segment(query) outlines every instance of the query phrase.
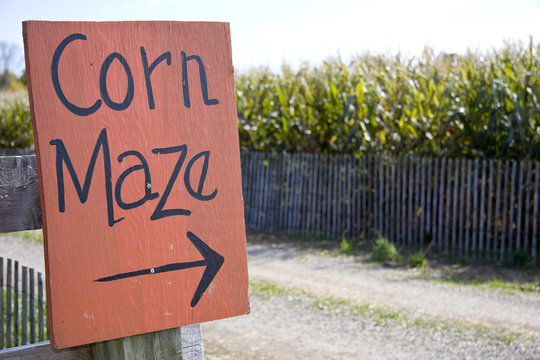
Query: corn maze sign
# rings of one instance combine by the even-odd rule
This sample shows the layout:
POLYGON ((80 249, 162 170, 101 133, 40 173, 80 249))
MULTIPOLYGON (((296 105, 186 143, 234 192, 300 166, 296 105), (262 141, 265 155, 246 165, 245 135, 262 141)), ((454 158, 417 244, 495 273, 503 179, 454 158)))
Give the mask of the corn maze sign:
POLYGON ((30 21, 23 24, 27 71, 40 179, 47 275, 47 291, 52 347, 64 348, 249 313, 248 283, 239 151, 229 25, 224 23, 149 22, 52 22, 30 21))

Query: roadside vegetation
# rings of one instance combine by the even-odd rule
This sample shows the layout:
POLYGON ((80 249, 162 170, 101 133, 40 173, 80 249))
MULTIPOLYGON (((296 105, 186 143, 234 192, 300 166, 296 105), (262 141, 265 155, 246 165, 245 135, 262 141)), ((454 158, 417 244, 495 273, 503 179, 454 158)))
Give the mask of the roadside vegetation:
POLYGON ((332 58, 319 65, 305 65, 296 70, 284 65, 279 75, 262 68, 237 74, 235 83, 241 145, 242 149, 272 152, 344 153, 360 154, 365 153, 404 156, 540 159, 540 45, 531 40, 527 45, 518 43, 508 44, 501 49, 485 53, 469 51, 465 54, 436 54, 428 48, 418 57, 371 55, 360 55, 348 62, 338 58, 332 58))
POLYGON ((328 315, 341 316, 358 320, 370 320, 376 326, 401 326, 419 329, 452 331, 465 339, 473 338, 478 341, 492 342, 507 345, 520 338, 527 339, 526 335, 520 333, 457 320, 446 320, 431 318, 427 316, 397 311, 384 307, 331 296, 319 296, 304 290, 277 286, 268 282, 251 280, 250 285, 250 295, 265 300, 276 296, 287 297, 290 305, 323 312, 328 315))
MULTIPOLYGON (((242 149, 269 152, 291 152, 404 155, 413 156, 487 158, 540 159, 540 44, 531 40, 528 44, 510 43, 501 48, 487 52, 470 51, 464 54, 436 54, 428 48, 418 56, 362 54, 347 62, 339 58, 329 58, 321 64, 300 66, 298 70, 284 65, 280 73, 274 73, 261 67, 237 73, 235 81, 240 143, 242 149)), ((33 144, 25 75, 18 77, 6 70, 0 77, 0 147, 27 148, 33 144)))
POLYGON ((539 271, 527 263, 523 263, 484 261, 471 258, 463 258, 458 261, 454 258, 448 257, 433 253, 428 249, 413 250, 406 248, 398 248, 384 237, 380 237, 374 241, 360 241, 356 239, 342 238, 341 240, 313 235, 268 234, 248 232, 248 241, 267 243, 275 245, 291 243, 303 249, 303 254, 312 254, 323 257, 343 256, 355 261, 379 267, 404 269, 407 271, 391 274, 395 276, 436 282, 459 286, 472 286, 480 290, 493 291, 499 291, 506 294, 535 293, 540 294, 540 275, 539 271))

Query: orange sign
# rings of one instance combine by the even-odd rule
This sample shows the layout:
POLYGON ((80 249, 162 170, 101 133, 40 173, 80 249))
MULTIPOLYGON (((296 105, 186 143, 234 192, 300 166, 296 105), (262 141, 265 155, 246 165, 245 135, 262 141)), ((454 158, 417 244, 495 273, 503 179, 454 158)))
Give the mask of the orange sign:
POLYGON ((30 21, 23 24, 27 72, 40 179, 47 276, 47 295, 52 347, 63 348, 249 313, 248 281, 238 138, 229 25, 225 23, 149 22, 52 22, 30 21))

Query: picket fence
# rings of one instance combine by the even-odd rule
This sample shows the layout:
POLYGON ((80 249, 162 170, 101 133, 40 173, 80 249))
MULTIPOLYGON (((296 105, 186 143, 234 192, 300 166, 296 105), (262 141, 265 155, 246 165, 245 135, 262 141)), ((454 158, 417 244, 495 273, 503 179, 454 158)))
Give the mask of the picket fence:
POLYGON ((534 161, 447 159, 404 157, 333 155, 300 153, 290 154, 243 152, 241 158, 246 227, 256 231, 283 232, 331 237, 372 239, 383 236, 399 246, 430 250, 448 255, 503 261, 517 254, 528 257, 536 265, 539 242, 539 207, 540 163, 534 161))
POLYGON ((0 349, 35 343, 46 340, 48 335, 46 313, 46 305, 44 299, 44 294, 43 277, 42 273, 25 266, 19 266, 19 262, 0 257, 0 315, 3 320, 0 327, 0 349))

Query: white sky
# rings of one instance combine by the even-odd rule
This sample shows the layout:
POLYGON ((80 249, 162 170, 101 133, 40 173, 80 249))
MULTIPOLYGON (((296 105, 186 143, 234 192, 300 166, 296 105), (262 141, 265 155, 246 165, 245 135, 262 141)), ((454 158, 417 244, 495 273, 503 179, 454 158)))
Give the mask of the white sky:
POLYGON ((64 20, 68 21, 145 20, 225 21, 231 23, 233 58, 234 67, 241 70, 254 66, 266 65, 277 71, 283 62, 294 66, 303 61, 317 64, 329 56, 340 55, 346 60, 357 53, 394 53, 398 51, 412 55, 420 54, 424 46, 430 46, 437 52, 464 52, 467 48, 484 50, 501 47, 505 40, 520 40, 527 43, 530 36, 540 43, 540 0, 361 0, 357 1, 347 0, 272 0, 264 2, 253 0, 214 0, 210 1, 196 0, 117 0, 0 0, 0 40, 15 43, 23 49, 21 24, 22 20, 64 20))

